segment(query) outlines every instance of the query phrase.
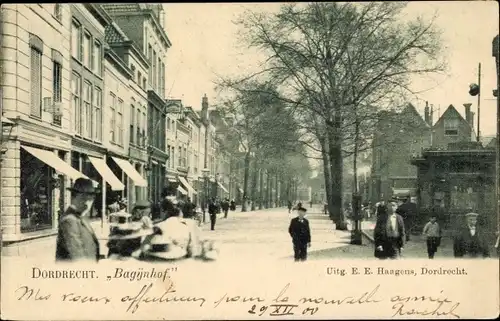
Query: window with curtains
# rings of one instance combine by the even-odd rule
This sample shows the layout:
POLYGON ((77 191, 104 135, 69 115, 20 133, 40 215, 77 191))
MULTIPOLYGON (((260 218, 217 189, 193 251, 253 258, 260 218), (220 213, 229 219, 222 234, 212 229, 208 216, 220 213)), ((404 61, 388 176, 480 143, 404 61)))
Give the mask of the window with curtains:
POLYGON ((182 166, 182 149, 179 145, 178 150, 178 166, 182 166))
POLYGON ((152 60, 152 86, 153 90, 158 91, 157 84, 157 64, 156 53, 153 49, 152 60))
POLYGON ((81 125, 80 121, 81 109, 80 101, 81 95, 81 77, 77 74, 73 72, 71 81, 72 99, 73 122, 74 128, 75 133, 81 134, 81 125))
POLYGON ((96 87, 94 93, 93 115, 92 138, 96 141, 102 141, 102 91, 100 88, 96 87))
MULTIPOLYGON (((53 77, 52 81, 53 85, 53 103, 58 103, 62 102, 62 68, 61 64, 55 61, 53 61, 53 77)), ((56 126, 61 126, 61 124, 62 118, 60 114, 53 113, 53 124, 58 125, 56 126)))
POLYGON ((119 99, 118 100, 118 104, 116 109, 117 115, 116 122, 117 142, 119 145, 123 145, 124 135, 124 123, 123 118, 124 106, 123 100, 119 99))
POLYGON ((31 90, 30 94, 31 98, 30 100, 31 112, 31 116, 41 118, 42 106, 42 52, 37 48, 31 47, 31 61, 30 68, 31 66, 30 79, 30 84, 31 90))
POLYGON ((164 97, 166 95, 165 90, 165 81, 166 83, 165 76, 165 65, 162 61, 161 66, 161 88, 160 93, 161 91, 161 96, 164 97))
POLYGON ((92 59, 92 70, 99 76, 101 76, 102 72, 102 46, 100 42, 96 40, 94 43, 92 59))
POLYGON ((110 107, 110 118, 109 129, 110 141, 114 143, 116 143, 115 129, 116 121, 116 96, 111 92, 109 93, 110 99, 109 97, 110 107))
POLYGON ((148 45, 148 53, 147 51, 148 56, 148 60, 150 64, 151 68, 149 69, 148 76, 148 81, 150 85, 151 86, 152 86, 153 80, 153 70, 152 65, 153 67, 153 61, 152 56, 153 58, 152 46, 150 45, 148 45))
POLYGON ((455 117, 451 118, 445 118, 444 120, 444 124, 445 136, 454 136, 458 135, 458 129, 460 121, 459 118, 455 117))
POLYGON ((140 106, 138 106, 137 111, 137 115, 136 120, 137 124, 136 131, 136 141, 138 146, 144 146, 144 141, 143 143, 144 138, 141 135, 141 129, 142 125, 141 121, 141 113, 140 106))
POLYGON ((90 34, 86 31, 84 32, 83 43, 83 63, 87 68, 91 68, 92 52, 92 45, 91 47, 92 42, 92 38, 90 34))
POLYGON ((135 118, 136 113, 135 112, 135 107, 132 103, 131 105, 130 110, 130 123, 129 136, 129 140, 131 144, 135 144, 135 121, 136 121, 135 118))
POLYGON ((81 61, 82 56, 81 39, 81 25, 78 21, 74 20, 72 21, 71 32, 71 52, 73 57, 78 60, 81 61))
POLYGON ((171 162, 172 160, 171 167, 174 168, 175 168, 175 147, 172 147, 171 156, 171 162))
POLYGON ((163 97, 162 88, 162 81, 161 83, 162 77, 161 68, 162 64, 161 61, 160 56, 158 53, 157 66, 157 90, 161 97, 163 97))
POLYGON ((92 128, 92 84, 85 80, 83 88, 83 107, 81 120, 83 131, 82 135, 87 138, 91 138, 92 128))
POLYGON ((142 128, 142 141, 143 147, 146 147, 146 136, 147 120, 146 113, 145 111, 143 112, 142 123, 143 123, 142 128))
POLYGON ((61 4, 55 4, 54 7, 54 17, 59 21, 63 20, 62 19, 62 8, 61 4))

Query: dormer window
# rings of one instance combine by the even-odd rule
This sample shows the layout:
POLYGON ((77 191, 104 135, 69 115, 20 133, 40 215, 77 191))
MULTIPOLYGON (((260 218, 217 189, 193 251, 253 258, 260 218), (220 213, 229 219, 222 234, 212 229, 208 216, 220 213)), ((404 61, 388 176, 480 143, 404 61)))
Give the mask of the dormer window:
POLYGON ((459 119, 457 118, 447 118, 449 119, 444 119, 444 132, 445 136, 457 136, 458 134, 459 119))

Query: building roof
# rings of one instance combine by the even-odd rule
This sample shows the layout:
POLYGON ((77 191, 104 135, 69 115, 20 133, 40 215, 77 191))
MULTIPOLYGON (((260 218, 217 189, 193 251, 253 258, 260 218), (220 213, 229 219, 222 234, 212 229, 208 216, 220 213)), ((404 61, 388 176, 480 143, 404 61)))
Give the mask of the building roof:
POLYGON ((421 114, 419 113, 414 105, 410 103, 409 102, 402 112, 405 113, 413 114, 418 121, 423 125, 430 128, 430 125, 423 119, 421 114))
POLYGON ((114 21, 113 22, 105 27, 105 41, 111 44, 116 43, 120 43, 125 42, 130 40, 126 35, 114 21))

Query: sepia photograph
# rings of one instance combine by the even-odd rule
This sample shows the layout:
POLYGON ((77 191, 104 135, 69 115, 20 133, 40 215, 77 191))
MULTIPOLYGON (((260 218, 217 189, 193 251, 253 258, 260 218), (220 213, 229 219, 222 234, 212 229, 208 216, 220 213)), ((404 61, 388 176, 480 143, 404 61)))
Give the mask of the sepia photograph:
POLYGON ((1 319, 142 320, 363 318, 494 318, 499 316, 500 196, 499 4, 493 1, 397 1, 391 2, 121 3, 56 3, 6 4, 0 5, 0 124, 1 319))

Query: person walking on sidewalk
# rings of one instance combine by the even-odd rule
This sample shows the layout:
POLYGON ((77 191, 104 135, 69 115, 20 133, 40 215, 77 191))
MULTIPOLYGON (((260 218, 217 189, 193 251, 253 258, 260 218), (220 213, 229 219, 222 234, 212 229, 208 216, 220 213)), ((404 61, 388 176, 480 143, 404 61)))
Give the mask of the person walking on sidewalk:
POLYGON ((211 226, 211 230, 213 231, 215 227, 218 209, 218 207, 215 201, 215 198, 212 198, 210 202, 208 207, 208 211, 210 216, 211 226))
POLYGON ((291 212, 293 206, 291 201, 289 199, 288 204, 288 213, 292 213, 291 212))
POLYGON ((423 234, 426 239, 428 258, 433 259, 436 252, 441 242, 441 228, 437 220, 436 215, 432 214, 428 223, 424 226, 423 230, 423 234))
POLYGON ((307 248, 311 246, 311 234, 310 230, 309 221, 304 217, 307 211, 304 207, 298 207, 298 217, 293 218, 290 223, 289 229, 289 233, 292 238, 292 240, 294 251, 294 257, 295 261, 306 261, 307 257, 307 248))
POLYGON ((92 180, 84 178, 77 178, 72 188, 68 188, 72 193, 71 204, 66 211, 60 221, 56 243, 56 261, 99 261, 99 243, 94 231, 87 218, 90 213, 97 192, 93 185, 92 180))

